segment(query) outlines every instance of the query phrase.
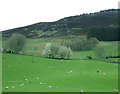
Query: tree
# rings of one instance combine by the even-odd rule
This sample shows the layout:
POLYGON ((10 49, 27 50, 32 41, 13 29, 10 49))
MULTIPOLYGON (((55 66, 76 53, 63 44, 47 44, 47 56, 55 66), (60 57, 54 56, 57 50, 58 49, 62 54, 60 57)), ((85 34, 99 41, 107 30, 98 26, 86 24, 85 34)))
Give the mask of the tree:
POLYGON ((69 46, 68 48, 64 46, 54 45, 56 44, 47 43, 45 47, 45 49, 42 54, 46 57, 54 58, 58 57, 62 59, 64 59, 66 56, 69 60, 69 58, 72 53, 71 49, 69 46))
POLYGON ((69 48, 71 47, 68 48, 64 46, 60 46, 59 50, 58 51, 58 56, 62 59, 64 59, 66 56, 69 60, 69 58, 72 53, 71 49, 69 48))
POLYGON ((94 48, 95 46, 96 48, 96 45, 100 42, 95 38, 89 38, 91 39, 87 39, 84 44, 84 49, 86 50, 90 50, 94 48))
POLYGON ((45 49, 42 54, 47 57, 52 57, 53 59, 56 55, 57 57, 59 46, 49 43, 47 43, 45 47, 45 49))
POLYGON ((51 47, 51 44, 49 43, 45 45, 45 49, 42 54, 47 57, 51 57, 51 49, 50 51, 51 47))
POLYGON ((6 45, 9 50, 14 52, 15 54, 19 54, 21 50, 22 51, 24 49, 26 42, 26 37, 24 35, 18 34, 14 34, 6 41, 6 45))

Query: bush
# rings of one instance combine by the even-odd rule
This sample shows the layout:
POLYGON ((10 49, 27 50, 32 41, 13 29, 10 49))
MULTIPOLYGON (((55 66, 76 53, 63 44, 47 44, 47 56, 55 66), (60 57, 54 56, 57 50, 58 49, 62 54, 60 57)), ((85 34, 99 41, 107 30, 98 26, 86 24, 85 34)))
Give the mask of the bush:
POLYGON ((88 59, 93 59, 92 56, 87 56, 88 59))
POLYGON ((99 58, 105 58, 105 49, 102 47, 96 47, 94 51, 95 52, 95 56, 99 58))
POLYGON ((11 51, 15 53, 15 54, 19 54, 21 50, 22 51, 24 49, 26 42, 26 37, 24 35, 18 34, 14 34, 8 39, 7 40, 5 44, 6 45, 6 49, 11 51))
POLYGON ((69 60, 69 58, 72 53, 71 49, 69 48, 71 47, 68 48, 64 46, 59 46, 49 43, 47 45, 46 43, 45 49, 42 54, 46 57, 48 57, 53 58, 58 57, 62 59, 64 59, 66 56, 69 60))

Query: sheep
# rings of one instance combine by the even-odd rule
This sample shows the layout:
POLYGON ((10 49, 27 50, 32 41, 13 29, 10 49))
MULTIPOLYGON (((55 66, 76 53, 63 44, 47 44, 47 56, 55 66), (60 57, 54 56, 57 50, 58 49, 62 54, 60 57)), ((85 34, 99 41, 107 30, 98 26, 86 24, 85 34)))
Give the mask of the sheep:
POLYGON ((115 89, 112 91, 117 92, 120 90, 115 89))
POLYGON ((48 86, 48 88, 52 88, 52 86, 48 86))
POLYGON ((72 70, 69 71, 72 72, 72 70))
POLYGON ((23 86, 24 84, 23 83, 19 86, 23 86))
POLYGON ((26 77, 25 81, 29 80, 27 79, 26 77))
POLYGON ((44 84, 46 84, 45 82, 44 84))
POLYGON ((117 93, 119 90, 116 90, 117 93))
POLYGON ((24 85, 23 83, 22 86, 24 85))
POLYGON ((80 90, 80 92, 83 92, 83 90, 80 90))
POLYGON ((42 82, 40 82, 40 85, 42 85, 42 82))
POLYGON ((38 80, 39 80, 39 77, 35 78, 38 80))
POLYGON ((67 72, 68 75, 70 72, 67 72))
POLYGON ((106 73, 103 73, 104 76, 106 76, 106 73))
POLYGON ((116 92, 116 89, 112 90, 115 92, 116 92))
POLYGON ((12 86, 12 88, 15 88, 15 86, 12 86))
POLYGON ((10 87, 6 86, 5 89, 8 89, 10 87))

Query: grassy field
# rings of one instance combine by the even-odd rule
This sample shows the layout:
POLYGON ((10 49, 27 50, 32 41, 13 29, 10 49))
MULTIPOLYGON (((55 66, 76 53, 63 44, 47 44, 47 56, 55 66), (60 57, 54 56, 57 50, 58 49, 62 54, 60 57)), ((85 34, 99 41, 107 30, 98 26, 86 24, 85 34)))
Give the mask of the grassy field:
MULTIPOLYGON (((28 40, 28 42, 25 50, 24 51, 27 55, 4 54, 2 54, 3 64, 3 92, 54 92, 80 92, 81 89, 85 92, 113 92, 114 89, 118 89, 118 64, 116 63, 109 63, 109 61, 105 60, 100 60, 96 59, 90 60, 86 59, 86 56, 90 55, 94 57, 94 53, 95 52, 91 51, 73 52, 73 55, 71 57, 72 60, 65 60, 53 59, 45 58, 40 54, 43 50, 46 43, 51 42, 55 44, 59 44, 63 41, 58 39, 53 40, 48 39, 44 40, 39 40, 33 39, 35 40, 28 40), (10 87, 9 88, 5 89, 6 86, 10 87), (16 86, 13 89, 12 86, 16 86), (49 88, 50 85, 53 88, 49 88), (34 56, 29 56, 32 55, 34 56), (98 73, 96 72, 99 71, 98 73)), ((106 56, 112 55, 116 55, 117 53, 117 42, 100 42, 99 46, 103 46, 106 50, 106 56)))

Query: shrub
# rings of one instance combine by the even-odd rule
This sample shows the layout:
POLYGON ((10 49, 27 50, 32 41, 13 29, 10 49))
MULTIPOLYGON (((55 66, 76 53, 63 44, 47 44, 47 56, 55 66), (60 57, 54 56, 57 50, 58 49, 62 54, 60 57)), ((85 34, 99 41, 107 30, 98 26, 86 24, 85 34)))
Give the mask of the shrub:
POLYGON ((92 56, 87 56, 88 59, 93 59, 92 56))
POLYGON ((24 49, 26 42, 26 37, 24 35, 18 34, 14 34, 7 40, 5 46, 6 44, 6 49, 11 51, 15 53, 15 54, 19 54, 21 50, 22 51, 24 49))
POLYGON ((95 51, 95 56, 99 58, 105 58, 105 49, 103 47, 99 47, 99 46, 95 48, 94 53, 95 51))

